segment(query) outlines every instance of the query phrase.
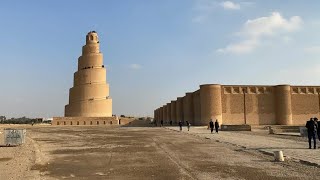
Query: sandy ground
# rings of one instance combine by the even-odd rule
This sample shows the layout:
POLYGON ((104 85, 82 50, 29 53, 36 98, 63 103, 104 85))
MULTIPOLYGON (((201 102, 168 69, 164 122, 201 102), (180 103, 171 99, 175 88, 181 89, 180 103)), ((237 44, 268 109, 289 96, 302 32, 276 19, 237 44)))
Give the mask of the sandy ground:
MULTIPOLYGON (((288 179, 317 179, 320 175, 319 168, 298 163, 290 160, 283 163, 273 162, 272 157, 252 150, 246 150, 229 145, 198 137, 161 128, 135 127, 110 128, 102 127, 78 127, 26 126, 28 139, 24 145, 17 147, 0 147, 0 179, 124 179, 221 179, 288 179)), ((0 126, 0 132, 4 128, 0 126)))

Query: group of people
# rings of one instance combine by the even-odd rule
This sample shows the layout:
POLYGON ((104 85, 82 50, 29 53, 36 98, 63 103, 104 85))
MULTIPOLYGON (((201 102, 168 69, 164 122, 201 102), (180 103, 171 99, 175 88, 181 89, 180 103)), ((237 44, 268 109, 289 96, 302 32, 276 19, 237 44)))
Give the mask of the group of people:
MULTIPOLYGON (((180 131, 182 131, 183 122, 181 121, 180 120, 178 124, 180 128, 180 131)), ((191 126, 190 122, 186 121, 186 123, 188 131, 190 130, 190 126, 191 126)))
MULTIPOLYGON (((208 128, 208 130, 210 126, 211 133, 213 133, 214 128, 217 134, 219 130, 219 123, 217 119, 214 123, 213 120, 211 119, 209 123, 208 128)), ((183 122, 182 121, 178 121, 180 122, 178 123, 180 128, 180 131, 182 131, 183 122)), ((186 121, 186 124, 189 132, 190 129, 190 125, 191 126, 190 122, 186 121)))
POLYGON ((217 119, 215 120, 217 121, 213 122, 212 118, 209 123, 208 130, 210 126, 211 134, 213 133, 213 130, 214 128, 217 134, 219 130, 219 123, 217 119))
MULTIPOLYGON (((208 126, 208 130, 209 128, 211 129, 211 133, 213 133, 214 128, 216 132, 217 134, 219 130, 219 123, 217 119, 216 120, 214 123, 212 119, 211 119, 208 126)), ((178 123, 179 127, 180 127, 180 131, 182 131, 182 127, 184 124, 184 122, 180 120, 178 123)), ((187 121, 185 122, 187 127, 188 131, 190 130, 191 123, 187 121)), ((164 124, 163 120, 161 120, 160 122, 160 126, 161 128, 164 124)), ((157 122, 156 121, 154 122, 155 126, 157 126, 157 122)), ((170 125, 172 125, 172 121, 170 121, 170 125)))
POLYGON ((305 127, 307 128, 308 136, 309 145, 309 149, 311 149, 312 145, 311 147, 311 142, 313 139, 314 149, 316 149, 316 136, 318 136, 320 142, 320 122, 318 122, 318 118, 314 117, 315 118, 310 118, 309 122, 308 120, 305 127))

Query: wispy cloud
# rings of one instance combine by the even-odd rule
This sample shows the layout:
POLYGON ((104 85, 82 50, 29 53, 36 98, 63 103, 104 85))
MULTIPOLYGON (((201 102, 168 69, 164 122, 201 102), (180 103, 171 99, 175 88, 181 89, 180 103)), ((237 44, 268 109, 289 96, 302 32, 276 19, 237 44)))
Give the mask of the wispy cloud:
POLYGON ((225 2, 221 2, 220 4, 224 9, 229 10, 239 10, 240 8, 240 4, 235 3, 230 1, 223 1, 225 2))
POLYGON ((252 7, 255 3, 247 1, 238 1, 237 3, 232 1, 228 1, 210 0, 194 0, 195 3, 193 9, 195 13, 195 15, 196 16, 192 17, 192 22, 197 23, 203 23, 207 21, 213 14, 216 11, 220 9, 227 10, 239 10, 248 7, 252 7))
POLYGON ((136 69, 140 69, 143 67, 141 65, 137 64, 132 64, 128 67, 131 69, 138 70, 136 69))
POLYGON ((222 53, 233 53, 238 54, 249 53, 253 51, 253 49, 259 45, 259 40, 257 39, 248 39, 237 43, 232 43, 228 45, 224 48, 217 49, 217 52, 222 53))
POLYGON ((242 30, 234 34, 242 38, 242 41, 233 43, 231 43, 224 48, 217 49, 217 52, 224 53, 234 53, 238 54, 245 53, 250 53, 261 44, 264 39, 263 38, 276 36, 280 34, 286 36, 286 34, 299 30, 301 28, 303 21, 299 16, 295 16, 288 18, 290 19, 286 19, 278 12, 272 12, 270 16, 262 17, 257 18, 252 20, 249 20, 243 25, 242 30))
POLYGON ((210 15, 214 10, 217 6, 219 4, 214 1, 210 0, 195 0, 195 4, 193 9, 196 13, 196 15, 192 18, 192 22, 197 23, 201 23, 205 22, 210 15))
POLYGON ((304 52, 307 53, 313 54, 314 53, 320 53, 320 45, 316 46, 311 46, 304 49, 304 52))

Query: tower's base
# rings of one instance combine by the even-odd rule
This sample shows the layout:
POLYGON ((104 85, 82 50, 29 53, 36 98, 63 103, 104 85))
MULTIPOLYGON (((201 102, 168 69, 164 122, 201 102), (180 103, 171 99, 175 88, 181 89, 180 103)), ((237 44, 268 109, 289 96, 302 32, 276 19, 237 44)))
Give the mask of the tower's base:
POLYGON ((106 98, 108 99, 95 99, 88 101, 81 101, 72 103, 65 106, 65 117, 111 117, 112 115, 112 99, 110 98, 106 98))
POLYGON ((92 125, 98 126, 96 125, 103 126, 114 125, 118 125, 119 123, 119 122, 118 118, 113 116, 114 117, 53 117, 52 125, 67 125, 71 126, 84 125, 88 125, 88 126, 92 125))

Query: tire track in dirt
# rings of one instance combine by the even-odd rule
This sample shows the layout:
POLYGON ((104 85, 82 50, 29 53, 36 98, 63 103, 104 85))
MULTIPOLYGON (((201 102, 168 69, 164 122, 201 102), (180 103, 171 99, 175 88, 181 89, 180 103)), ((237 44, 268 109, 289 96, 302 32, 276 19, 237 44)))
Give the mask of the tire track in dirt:
POLYGON ((160 143, 158 140, 151 137, 150 137, 154 143, 156 148, 159 149, 159 152, 163 152, 167 158, 176 165, 181 173, 187 176, 191 179, 195 180, 198 179, 196 176, 191 173, 190 168, 186 165, 182 163, 178 157, 174 155, 175 153, 175 152, 169 149, 164 143, 160 143))

